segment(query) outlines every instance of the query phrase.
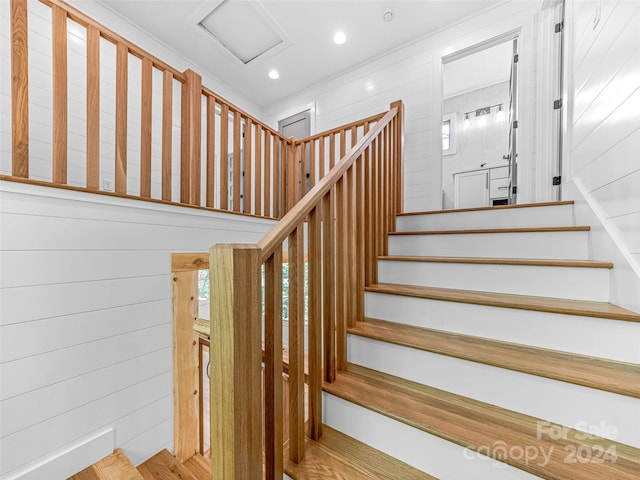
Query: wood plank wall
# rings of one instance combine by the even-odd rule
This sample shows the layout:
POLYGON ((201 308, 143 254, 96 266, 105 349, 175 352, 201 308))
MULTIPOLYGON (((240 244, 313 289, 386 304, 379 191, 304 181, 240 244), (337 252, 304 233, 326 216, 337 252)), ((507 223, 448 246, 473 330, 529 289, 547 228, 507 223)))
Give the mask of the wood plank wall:
POLYGON ((57 198, 35 187, 8 183, 0 195, 0 261, 3 273, 0 277, 0 295, 2 306, 0 318, 0 361, 2 425, 0 476, 21 467, 75 440, 107 426, 115 427, 117 443, 136 464, 162 448, 172 448, 171 297, 171 253, 178 251, 205 251, 216 242, 256 242, 275 222, 247 217, 213 218, 198 211, 168 212, 164 206, 117 199, 88 206, 82 192, 64 192, 57 198))

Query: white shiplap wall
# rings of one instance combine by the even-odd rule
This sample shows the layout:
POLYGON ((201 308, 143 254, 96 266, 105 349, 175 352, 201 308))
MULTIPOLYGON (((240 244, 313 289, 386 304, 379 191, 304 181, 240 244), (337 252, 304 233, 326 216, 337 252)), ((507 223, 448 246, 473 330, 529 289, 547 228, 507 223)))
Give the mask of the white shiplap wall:
MULTIPOLYGON (((640 275, 640 145, 640 36, 640 2, 633 0, 604 0, 600 2, 570 2, 571 42, 569 97, 572 101, 569 113, 568 163, 565 167, 565 173, 577 187, 576 197, 583 197, 599 217, 608 233, 618 242, 618 246, 634 268, 636 275, 640 275), (601 3, 600 19, 594 27, 594 21, 601 3)), ((637 299, 636 308, 640 305, 637 299)))
POLYGON ((172 252, 203 251, 218 242, 256 242, 273 225, 273 221, 102 197, 95 195, 1 182, 0 187, 0 438, 0 479, 40 458, 111 426, 115 432, 115 447, 121 447, 136 464, 163 448, 172 448, 171 297, 170 257, 172 252))
MULTIPOLYGON (((521 89, 520 96, 521 104, 531 105, 535 94, 532 81, 535 64, 534 38, 536 34, 536 18, 541 2, 533 0, 523 0, 506 3, 421 40, 359 66, 341 76, 315 86, 285 101, 264 108, 264 120, 274 127, 280 119, 311 107, 315 114, 315 130, 319 132, 388 109, 391 102, 402 98, 406 107, 405 141, 405 211, 441 208, 441 165, 440 156, 442 99, 441 88, 441 59, 444 54, 458 51, 510 31, 521 29, 521 89)), ((520 162, 528 166, 521 171, 528 173, 526 184, 521 184, 521 198, 533 198, 534 169, 531 161, 533 157, 533 113, 531 108, 520 117, 521 135, 520 162)))

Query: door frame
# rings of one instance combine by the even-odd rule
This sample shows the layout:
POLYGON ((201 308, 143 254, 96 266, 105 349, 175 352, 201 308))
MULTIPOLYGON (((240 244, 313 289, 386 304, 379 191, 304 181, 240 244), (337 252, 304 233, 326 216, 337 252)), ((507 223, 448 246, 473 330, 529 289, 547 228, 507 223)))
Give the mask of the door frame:
MULTIPOLYGON (((461 49, 441 56, 439 60, 440 79, 438 91, 439 97, 439 101, 435 103, 440 107, 440 114, 437 118, 441 121, 437 131, 440 131, 444 109, 444 65, 502 44, 509 43, 518 42, 518 55, 522 54, 520 50, 522 28, 516 28, 461 49)), ((517 117, 522 113, 520 99, 521 101, 520 86, 518 85, 516 89, 517 96, 515 100, 517 117)), ((440 179, 441 191, 443 181, 442 174, 446 157, 440 149, 440 179)), ((520 184, 521 178, 517 178, 516 186, 520 184)), ((520 75, 516 78, 516 82, 520 82, 520 75)), ((520 128, 521 122, 519 122, 519 126, 518 133, 521 134, 520 128)), ((519 155, 518 160, 522 161, 522 155, 519 155)), ((520 63, 518 61, 518 69, 520 63)), ((511 130, 509 134, 511 137, 511 130)))

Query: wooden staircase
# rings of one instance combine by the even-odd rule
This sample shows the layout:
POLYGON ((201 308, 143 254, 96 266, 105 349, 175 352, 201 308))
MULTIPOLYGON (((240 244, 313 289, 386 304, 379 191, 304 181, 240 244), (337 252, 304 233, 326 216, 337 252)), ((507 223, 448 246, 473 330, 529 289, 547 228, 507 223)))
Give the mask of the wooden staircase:
MULTIPOLYGON (((389 234, 388 254, 378 257, 377 282, 365 288, 364 315, 347 328, 347 365, 337 371, 335 380, 322 382, 323 434, 317 441, 305 437, 304 458, 297 463, 290 460, 285 421, 284 478, 307 480, 326 479, 519 479, 534 478, 577 480, 605 479, 628 480, 640 478, 640 314, 609 303, 609 262, 589 258, 589 227, 574 226, 571 202, 548 204, 398 215, 395 232, 389 234), (569 259, 557 258, 556 249, 573 253, 569 259)), ((211 461, 198 455, 181 464, 165 449, 134 470, 125 465, 129 476, 96 477, 101 468, 92 467, 71 478, 78 480, 108 478, 205 480, 211 478, 211 461)), ((290 402, 285 395, 283 402, 286 411, 290 402)))
POLYGON ((176 458, 165 449, 150 458, 136 468, 121 450, 117 449, 110 455, 68 479, 69 480, 210 480, 210 461, 199 455, 193 457, 183 464, 179 463, 176 458))
POLYGON ((404 214, 397 217, 397 231, 389 234, 389 254, 378 258, 378 282, 365 289, 365 317, 348 330, 348 366, 331 382, 323 383, 326 424, 442 480, 468 478, 640 479, 640 315, 609 303, 609 263, 589 258, 589 227, 574 225, 571 202, 404 214))

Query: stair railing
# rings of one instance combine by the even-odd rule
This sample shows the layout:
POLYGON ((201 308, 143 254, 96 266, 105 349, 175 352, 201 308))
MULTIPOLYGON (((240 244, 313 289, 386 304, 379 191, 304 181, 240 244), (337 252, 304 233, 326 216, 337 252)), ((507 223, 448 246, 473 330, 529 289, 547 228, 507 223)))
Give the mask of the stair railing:
POLYGON ((286 197, 284 169, 294 142, 202 85, 202 76, 190 69, 181 72, 61 0, 11 0, 11 165, 3 164, 0 179, 158 203, 219 210, 279 219, 285 214, 281 198, 286 197), (40 88, 51 94, 52 121, 49 127, 45 121, 30 122, 29 102, 30 86, 36 90, 40 88), (30 41, 29 18, 51 18, 51 45, 30 41), (33 54, 51 56, 51 73, 29 77, 29 56, 33 54), (87 72, 84 79, 69 75, 78 70, 87 72), (113 75, 115 85, 111 88, 104 75, 113 75), (139 137, 139 144, 132 145, 130 138, 139 137), (112 139, 103 133, 113 131, 112 139))
MULTIPOLYGON (((265 479, 282 479, 284 458, 283 427, 288 424, 287 460, 298 463, 303 459, 305 451, 305 302, 308 306, 307 333, 308 372, 307 376, 308 436, 317 440, 322 434, 322 383, 335 380, 336 371, 347 368, 346 329, 364 316, 364 286, 376 281, 376 257, 387 253, 386 236, 394 227, 395 214, 402 210, 402 172, 403 104, 399 101, 393 103, 387 113, 363 125, 364 134, 318 182, 279 222, 257 245, 219 244, 210 249, 211 315, 211 439, 212 479, 247 480, 263 478, 263 448, 265 479), (286 247, 288 268, 288 406, 283 409, 283 258, 286 247), (305 250, 308 256, 308 296, 304 289, 305 250)), ((287 167, 304 173, 299 162, 294 160, 287 167)), ((297 143, 303 148, 306 141, 297 143)))

